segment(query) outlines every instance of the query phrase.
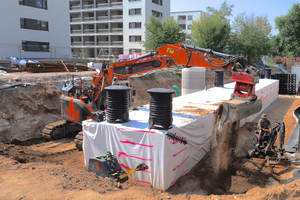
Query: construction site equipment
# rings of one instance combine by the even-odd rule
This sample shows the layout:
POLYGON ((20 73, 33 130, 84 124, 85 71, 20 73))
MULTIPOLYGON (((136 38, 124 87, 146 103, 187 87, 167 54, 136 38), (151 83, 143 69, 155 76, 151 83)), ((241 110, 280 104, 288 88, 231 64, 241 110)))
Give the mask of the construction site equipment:
POLYGON ((300 149, 299 147, 300 141, 299 143, 300 137, 300 133, 299 135, 300 129, 300 122, 299 124, 300 116, 300 106, 293 111, 293 115, 296 121, 296 125, 292 134, 289 139, 287 143, 284 147, 285 148, 287 152, 294 153, 299 153, 300 149))
MULTIPOLYGON (((257 69, 248 65, 246 60, 242 57, 216 52, 210 49, 206 49, 189 45, 179 43, 177 44, 170 44, 160 47, 154 52, 129 60, 124 60, 120 62, 111 63, 108 67, 104 62, 98 75, 93 76, 92 85, 88 86, 83 85, 79 77, 77 81, 73 79, 66 81, 65 85, 62 89, 61 104, 61 114, 67 122, 58 128, 67 129, 67 126, 77 124, 81 125, 82 121, 87 119, 94 112, 105 109, 107 105, 106 98, 106 92, 105 87, 113 85, 117 85, 121 79, 125 79, 131 76, 141 74, 159 69, 168 68, 173 65, 177 65, 185 67, 200 67, 215 70, 232 71, 232 80, 236 82, 235 88, 230 100, 223 103, 223 109, 219 121, 220 123, 233 122, 244 118, 254 114, 260 111, 262 107, 262 100, 255 95, 255 84, 259 82, 259 73, 257 69), (223 57, 219 59, 213 57, 223 57), (224 57, 227 61, 223 61, 224 57)), ((48 139, 52 138, 56 138, 54 130, 44 129, 43 134, 44 138, 48 139)))
POLYGON ((128 180, 128 176, 133 173, 137 171, 141 171, 149 169, 147 165, 143 163, 139 164, 137 167, 126 172, 122 169, 118 161, 115 157, 116 156, 112 155, 110 151, 107 151, 107 154, 102 156, 89 158, 88 172, 93 172, 97 174, 99 176, 112 178, 114 180, 120 182, 124 182, 128 180))
POLYGON ((253 149, 249 150, 248 153, 249 157, 257 157, 262 158, 267 160, 269 164, 277 164, 289 162, 285 154, 285 150, 283 147, 285 135, 285 126, 284 122, 279 123, 277 121, 275 126, 270 133, 266 130, 260 130, 262 131, 261 136, 262 143, 260 145, 258 140, 259 130, 255 131, 255 134, 253 138, 253 149), (275 147, 275 142, 279 133, 279 148, 275 147))

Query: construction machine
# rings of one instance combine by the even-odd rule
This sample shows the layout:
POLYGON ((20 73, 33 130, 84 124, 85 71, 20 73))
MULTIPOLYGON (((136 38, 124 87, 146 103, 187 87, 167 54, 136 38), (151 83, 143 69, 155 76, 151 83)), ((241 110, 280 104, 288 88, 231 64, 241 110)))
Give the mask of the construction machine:
MULTIPOLYGON (((260 111, 262 107, 262 100, 255 95, 255 84, 259 82, 259 72, 256 68, 249 66, 246 60, 242 57, 227 54, 218 52, 208 49, 188 45, 181 43, 176 44, 168 44, 160 47, 154 52, 129 60, 124 60, 106 65, 104 64, 98 74, 93 76, 92 81, 92 85, 88 86, 81 85, 80 76, 76 82, 73 78, 67 81, 62 89, 61 102, 61 114, 64 120, 47 125, 43 132, 43 137, 48 140, 60 138, 71 132, 81 131, 81 125, 82 121, 87 119, 93 116, 93 119, 98 117, 103 118, 103 111, 106 106, 106 92, 104 88, 108 86, 118 84, 118 81, 138 74, 142 74, 147 72, 164 68, 168 68, 174 65, 185 67, 201 67, 215 70, 232 71, 232 81, 236 82, 233 94, 231 96, 231 100, 224 102, 219 121, 220 123, 233 122, 254 114, 260 111)), ((75 137, 76 146, 80 150, 83 136, 82 132, 75 137)))
POLYGON ((259 130, 255 131, 255 133, 253 139, 253 149, 252 149, 248 151, 248 155, 251 159, 251 157, 256 157, 260 158, 265 159, 270 163, 268 164, 278 164, 285 163, 289 162, 285 153, 285 149, 283 147, 285 135, 285 123, 283 122, 277 122, 276 121, 274 129, 273 127, 270 133, 268 129, 262 129, 261 138, 261 143, 260 145, 258 140, 259 130), (279 134, 279 147, 275 146, 275 142, 277 138, 279 134))

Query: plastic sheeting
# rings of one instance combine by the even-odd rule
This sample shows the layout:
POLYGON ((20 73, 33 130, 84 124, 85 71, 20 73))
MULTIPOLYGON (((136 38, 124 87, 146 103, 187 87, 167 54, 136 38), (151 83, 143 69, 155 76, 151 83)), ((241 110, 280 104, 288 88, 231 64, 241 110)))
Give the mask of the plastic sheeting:
MULTIPOLYGON (((110 124, 106 122, 95 123, 90 120, 83 121, 83 131, 84 135, 83 148, 85 160, 85 164, 88 165, 89 158, 105 154, 109 150, 116 156, 120 164, 125 171, 135 168, 138 164, 143 163, 148 165, 149 169, 145 171, 138 171, 128 177, 140 182, 150 184, 154 187, 160 188, 166 190, 177 181, 180 177, 185 175, 192 167, 198 163, 201 159, 210 149, 210 140, 212 132, 214 116, 212 112, 216 110, 221 101, 228 100, 233 91, 234 83, 230 83, 223 88, 215 88, 186 95, 179 97, 173 99, 173 128, 169 130, 162 130, 148 129, 148 121, 149 115, 148 104, 136 111, 130 111, 129 116, 130 122, 119 124, 110 124), (174 140, 167 135, 171 134, 186 140, 187 144, 174 140), (200 109, 198 113, 190 110, 194 107, 200 109), (201 116, 199 112, 205 113, 201 116)), ((256 94, 263 99, 263 110, 277 98, 278 90, 278 80, 271 80, 263 79, 256 86, 256 94)), ((252 120, 261 113, 258 113, 241 120, 241 126, 247 121, 252 120)))

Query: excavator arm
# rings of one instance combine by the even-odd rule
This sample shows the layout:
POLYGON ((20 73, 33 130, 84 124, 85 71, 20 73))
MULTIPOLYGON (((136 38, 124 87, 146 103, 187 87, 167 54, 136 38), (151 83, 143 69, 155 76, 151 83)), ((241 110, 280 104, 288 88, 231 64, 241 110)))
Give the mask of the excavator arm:
POLYGON ((260 111, 262 107, 262 101, 255 94, 255 84, 259 82, 259 72, 256 68, 249 66, 245 58, 218 52, 212 50, 179 43, 177 44, 170 44, 160 47, 155 51, 134 59, 122 61, 110 64, 110 67, 102 69, 95 81, 94 85, 98 85, 98 90, 96 93, 95 99, 99 97, 99 92, 103 92, 105 86, 111 85, 114 79, 123 79, 134 75, 143 73, 164 68, 168 68, 174 65, 186 67, 201 67, 215 70, 232 71, 232 80, 236 82, 235 88, 230 100, 223 103, 222 113, 219 122, 223 123, 236 121, 256 113, 260 111), (227 59, 226 61, 212 57, 215 56, 220 56, 227 59))

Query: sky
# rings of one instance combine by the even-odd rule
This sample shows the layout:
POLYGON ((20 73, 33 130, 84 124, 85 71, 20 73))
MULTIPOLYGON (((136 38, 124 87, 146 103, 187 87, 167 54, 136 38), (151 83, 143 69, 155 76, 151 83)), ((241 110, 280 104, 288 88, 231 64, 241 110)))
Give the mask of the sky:
MULTIPOLYGON (((234 5, 233 9, 233 15, 229 18, 232 22, 237 15, 244 12, 248 15, 253 14, 256 16, 267 16, 272 28, 271 35, 277 35, 279 31, 275 29, 275 18, 282 15, 287 15, 290 9, 294 3, 300 3, 300 0, 227 0, 227 5, 234 5)), ((170 0, 171 4, 171 12, 184 11, 189 11, 200 10, 206 12, 206 9, 208 6, 217 9, 221 8, 221 4, 226 0, 170 0)))

